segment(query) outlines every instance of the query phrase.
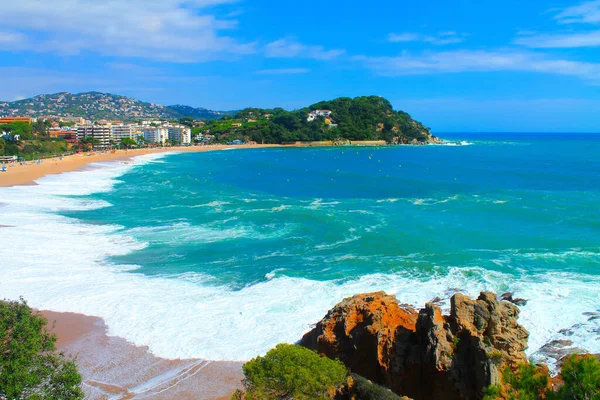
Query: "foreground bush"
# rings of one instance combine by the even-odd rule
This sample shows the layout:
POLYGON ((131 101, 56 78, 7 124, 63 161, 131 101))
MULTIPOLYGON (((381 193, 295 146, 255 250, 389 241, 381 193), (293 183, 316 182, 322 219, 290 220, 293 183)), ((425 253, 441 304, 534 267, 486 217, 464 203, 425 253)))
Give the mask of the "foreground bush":
POLYGON ((388 389, 374 383, 359 375, 351 374, 351 383, 347 389, 348 393, 348 398, 362 400, 401 400, 401 398, 388 389))
POLYGON ((552 389, 547 371, 542 368, 529 364, 523 364, 519 366, 517 372, 513 373, 508 367, 504 371, 501 384, 492 386, 487 389, 484 400, 600 400, 600 362, 595 357, 588 355, 583 356, 573 355, 567 358, 562 366, 560 376, 562 382, 556 391, 552 389))
POLYGON ((564 363, 561 370, 561 377, 565 384, 558 391, 559 399, 573 399, 600 400, 600 362, 594 357, 589 355, 583 356, 571 355, 564 363))
POLYGON ((245 376, 244 383, 245 393, 239 391, 234 395, 234 399, 262 400, 271 399, 331 399, 340 388, 345 385, 348 372, 341 362, 322 357, 313 351, 300 346, 285 344, 281 344, 269 352, 263 357, 258 357, 243 365, 243 371, 245 376))
POLYGON ((64 355, 55 350, 56 337, 46 330, 47 320, 32 310, 24 301, 14 302, 0 301, 0 394, 5 395, 8 399, 63 400, 79 399, 83 398, 83 393, 80 387, 81 378, 74 363, 66 359, 64 355))

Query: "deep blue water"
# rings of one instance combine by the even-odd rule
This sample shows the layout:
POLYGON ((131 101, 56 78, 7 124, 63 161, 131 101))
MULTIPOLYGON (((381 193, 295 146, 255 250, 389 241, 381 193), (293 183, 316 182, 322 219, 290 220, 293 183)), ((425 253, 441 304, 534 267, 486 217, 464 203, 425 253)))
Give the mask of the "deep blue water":
POLYGON ((354 147, 263 149, 177 154, 128 172, 111 192, 92 196, 110 203, 114 207, 68 214, 89 222, 117 224, 136 239, 149 243, 148 247, 119 258, 115 262, 142 266, 136 272, 143 274, 177 275, 192 272, 208 275, 217 283, 238 288, 280 275, 318 280, 352 279, 365 274, 408 272, 419 275, 439 274, 451 267, 478 267, 518 275, 556 270, 598 275, 600 236, 600 135, 452 134, 472 145, 446 146, 359 148, 354 147))

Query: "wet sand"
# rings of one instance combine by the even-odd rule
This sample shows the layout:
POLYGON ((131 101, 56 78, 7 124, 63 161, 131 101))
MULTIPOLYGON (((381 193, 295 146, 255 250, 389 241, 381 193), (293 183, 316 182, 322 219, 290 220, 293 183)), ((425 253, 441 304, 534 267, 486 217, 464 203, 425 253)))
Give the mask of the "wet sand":
POLYGON ((196 359, 184 360, 169 360, 156 357, 148 352, 147 348, 136 346, 119 337, 111 337, 107 335, 106 326, 102 319, 78 314, 41 311, 49 322, 48 326, 58 336, 57 347, 75 359, 83 379, 83 388, 88 399, 180 399, 184 400, 199 399, 213 400, 230 399, 234 391, 241 386, 243 375, 241 369, 242 363, 236 362, 208 361, 196 359))
POLYGON ((50 174, 57 174, 76 170, 81 168, 90 163, 112 161, 126 160, 132 157, 149 154, 169 152, 200 152, 220 150, 232 148, 252 148, 277 147, 280 145, 239 145, 235 146, 223 145, 211 145, 207 146, 174 147, 164 148, 122 150, 106 153, 84 153, 66 156, 61 159, 57 158, 44 159, 38 164, 30 162, 24 165, 16 164, 11 164, 7 165, 7 171, 0 173, 0 187, 5 186, 11 186, 35 184, 35 180, 50 174))

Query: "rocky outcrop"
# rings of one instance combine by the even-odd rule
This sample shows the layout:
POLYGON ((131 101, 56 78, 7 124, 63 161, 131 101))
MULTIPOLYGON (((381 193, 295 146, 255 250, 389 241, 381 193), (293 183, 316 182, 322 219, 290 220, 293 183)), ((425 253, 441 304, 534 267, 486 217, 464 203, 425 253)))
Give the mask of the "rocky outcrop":
POLYGON ((428 132, 422 132, 423 136, 418 139, 416 138, 410 138, 403 136, 399 136, 394 139, 394 143, 398 144, 407 145, 417 145, 436 144, 440 144, 444 143, 442 140, 428 132))
POLYGON ((450 315, 443 315, 441 310, 435 303, 429 303, 417 313, 413 308, 399 305, 395 297, 380 292, 355 296, 344 300, 332 309, 314 329, 303 337, 301 344, 332 358, 339 358, 351 371, 389 388, 399 395, 405 395, 415 399, 477 399, 482 397, 483 390, 491 384, 499 382, 501 370, 507 365, 513 368, 526 360, 524 352, 527 346, 528 332, 517 323, 519 308, 508 301, 499 301, 493 293, 482 293, 476 301, 459 293, 451 298, 450 315))
POLYGON ((414 309, 400 306, 394 296, 387 295, 383 292, 363 294, 346 299, 334 307, 314 329, 303 337, 301 344, 306 347, 314 349, 328 357, 339 359, 346 364, 351 371, 375 382, 389 386, 387 379, 391 374, 392 357, 394 353, 396 338, 405 335, 409 337, 415 332, 418 314, 414 309))

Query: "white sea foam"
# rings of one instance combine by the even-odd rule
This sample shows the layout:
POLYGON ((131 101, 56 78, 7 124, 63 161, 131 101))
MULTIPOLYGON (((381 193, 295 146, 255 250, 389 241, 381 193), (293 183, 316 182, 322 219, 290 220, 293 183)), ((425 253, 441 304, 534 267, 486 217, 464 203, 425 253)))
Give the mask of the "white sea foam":
POLYGON ((462 140, 464 141, 452 142, 445 142, 438 145, 445 146, 467 146, 472 145, 475 143, 466 141, 462 140))
MULTIPOLYGON (((600 353, 599 322, 583 313, 597 312, 600 304, 600 277, 566 273, 548 273, 516 277, 479 268, 454 268, 437 276, 402 274, 374 274, 343 282, 323 282, 283 276, 276 270, 266 276, 266 281, 237 290, 217 285, 209 276, 194 274, 166 277, 150 277, 130 272, 135 266, 114 265, 107 261, 110 256, 124 254, 144 247, 146 243, 132 238, 122 227, 86 224, 54 213, 63 210, 111 206, 63 196, 110 190, 118 177, 133 165, 111 164, 85 172, 74 172, 40 179, 39 186, 0 189, 0 225, 13 226, 1 230, 4 243, 10 245, 0 259, 0 297, 15 299, 22 295, 35 307, 59 311, 77 312, 105 318, 110 334, 123 337, 138 345, 147 345, 155 355, 171 358, 187 358, 196 357, 215 360, 246 360, 265 352, 279 342, 295 342, 334 305, 345 297, 362 292, 384 290, 397 296, 400 302, 420 306, 437 296, 443 296, 447 308, 449 296, 459 290, 476 297, 482 289, 497 292, 510 291, 529 301, 522 309, 520 320, 531 333, 529 354, 540 358, 539 348, 553 339, 568 338, 577 347, 600 353)), ((351 237, 334 245, 342 245, 356 239, 351 237)))

